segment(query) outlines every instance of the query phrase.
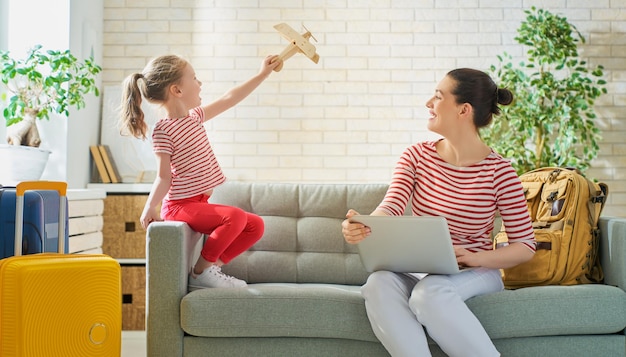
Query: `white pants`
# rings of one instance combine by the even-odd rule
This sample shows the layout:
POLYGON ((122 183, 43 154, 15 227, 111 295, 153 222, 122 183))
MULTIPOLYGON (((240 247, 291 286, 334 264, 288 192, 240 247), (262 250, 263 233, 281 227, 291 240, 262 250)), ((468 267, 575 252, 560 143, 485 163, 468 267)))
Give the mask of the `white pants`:
POLYGON ((447 355, 468 357, 475 356, 484 357, 500 355, 482 326, 463 301, 475 296, 501 291, 503 287, 500 271, 496 269, 476 268, 453 275, 429 275, 420 280, 414 274, 404 274, 382 271, 372 273, 361 290, 369 319, 375 334, 387 350, 393 357, 408 356, 431 356, 426 339, 425 328, 430 336, 447 355))

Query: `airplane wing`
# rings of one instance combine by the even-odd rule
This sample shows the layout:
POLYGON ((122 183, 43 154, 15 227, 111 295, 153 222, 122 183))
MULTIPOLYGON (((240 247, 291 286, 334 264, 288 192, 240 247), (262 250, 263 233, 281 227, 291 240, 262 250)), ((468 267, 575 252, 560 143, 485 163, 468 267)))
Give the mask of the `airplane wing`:
POLYGON ((289 41, 291 42, 291 41, 299 36, 301 37, 299 33, 297 32, 287 24, 285 23, 281 23, 274 26, 274 28, 281 33, 281 35, 289 41))
POLYGON ((297 47, 309 58, 314 58, 316 50, 314 45, 313 45, 306 39, 300 34, 294 30, 288 25, 285 23, 281 23, 274 26, 274 28, 280 32, 289 42, 294 42, 297 47))

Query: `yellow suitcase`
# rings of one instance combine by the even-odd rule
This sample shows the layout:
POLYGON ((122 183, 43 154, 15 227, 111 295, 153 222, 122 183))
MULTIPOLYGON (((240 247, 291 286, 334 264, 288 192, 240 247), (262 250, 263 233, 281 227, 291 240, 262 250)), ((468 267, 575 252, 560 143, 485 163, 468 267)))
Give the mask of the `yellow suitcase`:
MULTIPOLYGON (((0 356, 31 357, 112 356, 119 357, 121 353, 122 304, 121 297, 121 268, 116 260, 104 254, 90 255, 53 253, 21 255, 21 244, 24 192, 31 189, 58 190, 61 196, 59 224, 59 238, 64 236, 67 219, 65 212, 67 184, 63 182, 33 181, 18 184, 16 190, 16 238, 14 256, 0 260, 0 356)), ((64 239, 59 239, 59 252, 64 252, 64 239)))

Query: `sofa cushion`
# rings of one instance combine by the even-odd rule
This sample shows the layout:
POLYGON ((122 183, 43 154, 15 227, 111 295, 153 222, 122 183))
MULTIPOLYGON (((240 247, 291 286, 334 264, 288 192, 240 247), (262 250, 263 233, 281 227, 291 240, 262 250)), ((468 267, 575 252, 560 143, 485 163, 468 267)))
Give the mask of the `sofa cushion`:
MULTIPOLYGON (((183 298, 181 305, 181 326, 186 333, 196 336, 213 337, 329 337, 371 341, 376 341, 369 324, 359 286, 324 284, 251 284, 247 289, 203 289, 192 292, 183 298)), ((492 339, 521 337, 618 333, 626 328, 625 318, 615 311, 626 311, 626 292, 618 288, 604 285, 579 285, 537 287, 509 290, 470 299, 466 303, 479 319, 492 339)))
POLYGON ((323 284, 250 284, 246 289, 203 289, 194 291, 186 295, 181 302, 181 327, 188 335, 207 337, 279 337, 340 338, 375 342, 377 340, 370 327, 359 286, 323 284))
POLYGON ((357 185, 325 184, 268 184, 233 182, 229 181, 215 189, 210 201, 215 203, 236 206, 261 216, 266 224, 263 236, 255 245, 222 268, 225 273, 245 280, 249 283, 328 283, 352 285, 362 285, 368 276, 360 261, 357 246, 346 243, 341 232, 341 224, 349 208, 353 208, 364 214, 368 214, 375 209, 384 196, 387 186, 383 184, 357 185))
POLYGON ((514 290, 507 290, 497 293, 476 297, 468 300, 467 304, 481 322, 492 339, 537 336, 598 334, 617 333, 623 331, 626 327, 626 320, 623 314, 626 309, 626 292, 616 287, 599 284, 589 284, 591 285, 530 287, 514 290))

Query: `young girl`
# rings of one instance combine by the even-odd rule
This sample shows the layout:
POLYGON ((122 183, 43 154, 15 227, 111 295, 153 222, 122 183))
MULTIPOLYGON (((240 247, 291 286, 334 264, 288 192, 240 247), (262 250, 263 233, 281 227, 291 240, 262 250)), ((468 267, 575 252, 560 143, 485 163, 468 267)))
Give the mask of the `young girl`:
MULTIPOLYGON (((504 289, 499 268, 508 268, 531 259, 536 249, 534 235, 521 183, 510 163, 495 152, 480 139, 479 129, 490 124, 493 116, 501 112, 498 106, 512 103, 513 95, 509 90, 498 87, 485 72, 464 68, 451 71, 439 83, 432 98, 426 104, 430 114, 428 129, 444 137, 440 140, 417 143, 408 148, 397 163, 390 186, 383 200, 372 215, 402 215, 410 200, 413 215, 433 215, 446 217, 455 248, 458 265, 477 268, 450 275, 402 274, 385 271, 372 272, 362 290, 369 319, 375 334, 392 356, 430 356, 425 330, 448 356, 500 356, 483 327, 464 302, 474 296, 496 292, 504 289), (493 229, 496 210, 500 213, 510 242, 508 246, 493 251, 490 234, 493 229)), ((368 227, 345 220, 342 224, 342 232, 346 241, 355 244, 366 238, 370 231, 368 227)), ((347 214, 348 218, 358 213, 351 209, 347 214)))
POLYGON ((189 276, 189 287, 194 288, 227 287, 245 287, 247 282, 222 273, 221 267, 245 251, 261 238, 264 230, 264 223, 260 217, 235 207, 208 203, 213 189, 226 180, 210 145, 203 123, 237 104, 259 86, 280 63, 276 55, 265 57, 260 71, 246 82, 231 89, 221 97, 208 105, 201 106, 200 92, 202 83, 197 79, 191 65, 180 56, 166 55, 152 59, 142 72, 129 75, 123 84, 121 128, 137 138, 145 139, 148 129, 141 107, 142 96, 152 103, 159 104, 165 111, 165 116, 156 123, 152 134, 153 146, 157 161, 157 175, 140 219, 144 229, 152 222, 160 219, 186 222, 193 230, 209 235, 200 255, 189 276), (160 216, 156 208, 162 202, 160 216))

